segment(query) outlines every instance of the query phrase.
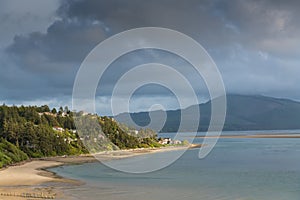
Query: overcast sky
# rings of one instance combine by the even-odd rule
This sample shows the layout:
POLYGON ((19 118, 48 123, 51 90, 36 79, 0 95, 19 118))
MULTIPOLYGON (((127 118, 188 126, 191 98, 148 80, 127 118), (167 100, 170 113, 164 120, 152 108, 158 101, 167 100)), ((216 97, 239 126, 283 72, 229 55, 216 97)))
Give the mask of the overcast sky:
MULTIPOLYGON (((111 36, 125 30, 141 27, 163 27, 173 29, 186 34, 198 41, 208 52, 217 65, 221 73, 228 93, 264 95, 300 100, 300 28, 299 24, 300 14, 300 1, 256 0, 154 0, 150 1, 136 0, 85 0, 69 1, 47 0, 2 0, 0 4, 0 102, 8 104, 50 104, 50 106, 71 105, 72 90, 75 77, 82 61, 93 48, 102 41, 111 36)), ((99 114, 111 114, 108 108, 110 89, 123 71, 135 65, 154 61, 176 66, 180 70, 184 71, 189 74, 188 64, 175 56, 165 52, 148 50, 133 53, 119 59, 111 66, 105 78, 100 82, 97 97, 97 105, 99 114)), ((152 104, 156 102, 162 103, 168 109, 176 108, 177 103, 169 91, 155 86, 142 89, 136 92, 131 111, 145 110, 152 104)), ((196 89, 198 97, 205 99, 207 95, 203 86, 196 89)), ((188 80, 193 80, 198 77, 190 76, 188 80)))

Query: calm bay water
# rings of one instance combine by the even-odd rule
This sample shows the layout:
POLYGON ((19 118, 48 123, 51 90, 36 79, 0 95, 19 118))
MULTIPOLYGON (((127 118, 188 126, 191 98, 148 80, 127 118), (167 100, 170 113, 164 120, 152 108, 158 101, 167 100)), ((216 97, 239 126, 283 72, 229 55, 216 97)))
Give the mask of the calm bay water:
MULTIPOLYGON (((300 139, 263 139, 220 139, 212 152, 204 159, 198 159, 198 153, 199 149, 188 150, 182 157, 170 166, 166 168, 155 172, 144 174, 131 174, 119 172, 109 168, 99 163, 89 163, 80 165, 62 166, 50 170, 62 176, 80 180, 85 182, 83 186, 64 188, 66 195, 73 199, 133 200, 138 199, 148 200, 153 199, 174 200, 180 199, 199 200, 255 200, 300 200, 300 139)), ((194 143, 200 143, 202 139, 196 139, 194 143)), ((146 158, 154 155, 142 155, 146 158)), ((166 156, 173 152, 165 152, 166 156)), ((123 162, 119 160, 114 162, 123 162)))

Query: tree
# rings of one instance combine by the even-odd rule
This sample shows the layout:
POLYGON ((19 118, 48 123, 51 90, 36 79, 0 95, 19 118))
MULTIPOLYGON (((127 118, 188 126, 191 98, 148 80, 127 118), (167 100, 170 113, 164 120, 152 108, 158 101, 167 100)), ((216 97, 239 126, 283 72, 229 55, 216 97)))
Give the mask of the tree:
POLYGON ((64 112, 67 113, 69 112, 69 110, 68 106, 65 106, 64 108, 64 112))
MULTIPOLYGON (((123 125, 121 129, 118 123, 108 117, 100 117, 96 115, 84 115, 71 112, 66 106, 64 111, 61 106, 58 112, 66 111, 70 113, 66 116, 58 115, 53 115, 44 112, 50 110, 47 105, 39 107, 35 106, 13 106, 9 107, 4 105, 0 107, 0 138, 12 144, 14 148, 18 149, 19 151, 12 151, 7 154, 3 154, 0 149, 0 165, 20 161, 19 157, 21 151, 25 153, 30 157, 37 157, 61 155, 77 154, 86 153, 87 151, 83 144, 87 145, 96 152, 104 150, 124 149, 142 147, 149 147, 157 145, 156 139, 151 137, 142 140, 127 133, 129 128, 123 125), (82 119, 78 127, 84 127, 84 140, 81 141, 77 133, 68 131, 76 129, 73 116, 82 119), (56 131, 55 126, 63 127, 65 131, 56 131)), ((57 112, 54 107, 51 111, 53 113, 57 112)), ((75 122, 78 126, 78 121, 75 122)), ((10 149, 12 146, 8 145, 10 149)), ((146 132, 150 132, 148 129, 146 132)))
POLYGON ((46 112, 50 112, 50 107, 49 109, 48 105, 43 105, 40 107, 35 107, 35 109, 36 111, 41 113, 46 112))
POLYGON ((50 113, 57 114, 57 112, 56 108, 54 108, 50 111, 52 112, 50 113))
POLYGON ((49 109, 48 105, 43 105, 42 107, 41 105, 42 112, 50 112, 50 107, 49 109))
POLYGON ((60 107, 58 113, 58 115, 62 115, 63 111, 63 109, 64 108, 60 107))

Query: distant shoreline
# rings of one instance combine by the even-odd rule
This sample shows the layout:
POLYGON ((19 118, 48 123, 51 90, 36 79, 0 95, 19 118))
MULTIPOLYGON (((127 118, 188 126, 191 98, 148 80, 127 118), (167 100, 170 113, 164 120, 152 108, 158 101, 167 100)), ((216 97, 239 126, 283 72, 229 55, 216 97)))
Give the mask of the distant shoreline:
POLYGON ((300 134, 252 134, 250 135, 229 135, 211 136, 196 136, 196 138, 202 138, 206 137, 211 138, 232 138, 230 139, 239 138, 246 138, 250 139, 253 138, 288 138, 300 138, 300 134))
POLYGON ((99 160, 105 161, 106 160, 111 160, 127 158, 141 155, 171 151, 182 150, 198 147, 202 145, 191 145, 189 146, 173 146, 157 148, 133 149, 128 150, 110 151, 103 152, 92 155, 89 154, 77 156, 57 157, 52 157, 30 160, 32 161, 25 162, 0 170, 0 175, 1 179, 0 184, 0 200, 22 200, 30 198, 39 199, 63 198, 63 191, 60 190, 59 187, 55 187, 55 183, 60 183, 75 185, 81 184, 81 182, 79 181, 57 176, 56 174, 49 171, 47 169, 64 165, 75 164, 82 164, 92 162, 96 162, 99 160), (49 183, 54 183, 51 187, 46 186, 49 183))

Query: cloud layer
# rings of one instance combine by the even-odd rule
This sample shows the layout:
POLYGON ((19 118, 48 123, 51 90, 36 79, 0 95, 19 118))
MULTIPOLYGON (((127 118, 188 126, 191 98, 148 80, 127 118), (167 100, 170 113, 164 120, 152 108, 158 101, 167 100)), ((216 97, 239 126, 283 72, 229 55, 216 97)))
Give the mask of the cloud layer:
MULTIPOLYGON (((51 14, 43 11, 50 5, 50 0, 44 5, 40 5, 35 1, 28 1, 28 16, 35 16, 36 20, 34 26, 30 23, 21 30, 16 29, 13 22, 17 20, 21 22, 24 15, 17 15, 25 11, 9 14, 0 8, 1 22, 6 28, 0 40, 0 45, 5 46, 0 53, 0 89, 2 101, 17 103, 21 103, 33 101, 70 102, 74 79, 81 63, 86 56, 98 43, 119 32, 133 28, 151 26, 165 27, 180 31, 192 37, 205 47, 217 64, 222 74, 228 93, 260 94, 300 99, 298 77, 300 70, 300 27, 297 22, 300 17, 299 9, 300 5, 299 1, 254 0, 250 1, 236 0, 229 1, 223 0, 189 0, 185 1, 177 0, 159 0, 149 1, 131 0, 127 1, 121 0, 85 0, 72 1, 66 0, 55 4, 51 4, 51 8, 55 8, 56 12, 51 14), (9 43, 10 38, 15 38, 9 43)), ((100 99, 109 94, 109 90, 113 87, 114 81, 125 69, 142 62, 158 61, 172 65, 177 65, 178 69, 184 70, 191 80, 199 78, 189 74, 188 64, 171 55, 157 51, 145 51, 133 53, 117 61, 107 73, 107 78, 101 82, 101 86, 107 89, 98 94, 100 99)), ((165 98, 170 94, 165 94, 159 90, 152 90, 148 88, 144 93, 139 93, 140 96, 152 94, 156 102, 159 95, 165 98)), ((206 94, 204 86, 199 89, 199 95, 206 94)), ((21 7, 16 2, 12 7, 21 7)))

